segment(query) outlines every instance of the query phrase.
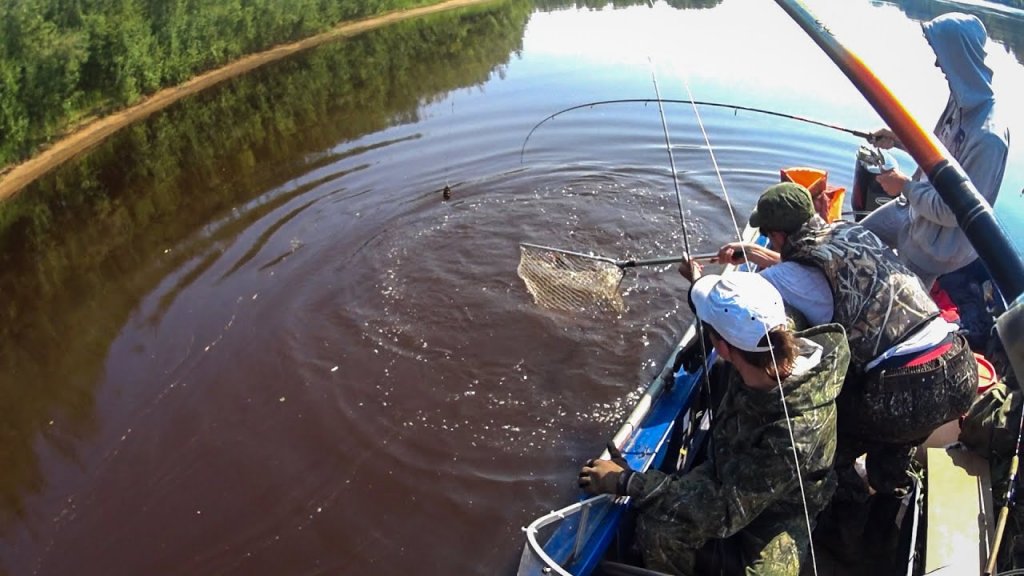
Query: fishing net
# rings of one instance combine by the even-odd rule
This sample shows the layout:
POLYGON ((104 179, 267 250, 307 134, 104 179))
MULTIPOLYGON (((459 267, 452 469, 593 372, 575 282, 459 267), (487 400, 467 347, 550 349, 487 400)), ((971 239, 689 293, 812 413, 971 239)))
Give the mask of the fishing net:
POLYGON ((521 254, 517 272, 537 304, 552 309, 570 312, 598 309, 621 312, 625 306, 618 290, 624 271, 611 260, 566 253, 535 246, 520 245, 521 254))

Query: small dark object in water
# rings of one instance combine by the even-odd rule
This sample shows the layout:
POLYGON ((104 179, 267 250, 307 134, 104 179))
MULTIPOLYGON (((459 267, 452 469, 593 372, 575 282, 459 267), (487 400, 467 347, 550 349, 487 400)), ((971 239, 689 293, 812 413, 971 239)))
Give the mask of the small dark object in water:
POLYGON ((444 187, 442 192, 443 200, 448 201, 451 197, 451 191, 450 186, 446 184, 444 187))

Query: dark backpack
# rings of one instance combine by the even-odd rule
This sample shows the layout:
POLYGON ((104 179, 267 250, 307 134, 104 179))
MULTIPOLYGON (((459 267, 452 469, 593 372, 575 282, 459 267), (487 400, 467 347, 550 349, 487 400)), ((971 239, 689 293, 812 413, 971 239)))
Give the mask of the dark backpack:
MULTIPOLYGON (((1008 464, 1014 453, 1020 420, 1021 394, 1018 390, 1011 391, 1004 383, 1000 382, 991 387, 976 399, 962 421, 959 441, 970 450, 987 459, 993 465, 1000 462, 1008 464)), ((993 476, 993 488, 996 484, 996 480, 993 476)))
MULTIPOLYGON (((998 382, 977 398, 962 421, 959 440, 964 446, 988 460, 990 469, 993 503, 996 508, 1000 508, 1005 504, 1009 482, 1010 464, 1016 450, 1023 395, 1019 389, 1012 389, 1002 382, 998 382)), ((1009 570, 1024 567, 1024 498, 1018 496, 1016 505, 1010 509, 999 557, 999 570, 1009 570)))

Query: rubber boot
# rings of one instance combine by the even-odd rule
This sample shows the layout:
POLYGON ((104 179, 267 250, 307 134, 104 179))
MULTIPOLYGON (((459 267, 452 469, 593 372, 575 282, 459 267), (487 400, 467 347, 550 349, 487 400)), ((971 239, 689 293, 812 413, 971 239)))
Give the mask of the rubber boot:
POLYGON ((824 550, 842 564, 850 565, 861 564, 868 556, 864 536, 870 512, 869 503, 852 500, 834 499, 827 509, 819 516, 818 525, 813 535, 813 543, 824 550))
POLYGON ((868 505, 868 512, 864 535, 864 545, 867 550, 871 550, 876 558, 883 561, 894 562, 898 559, 899 538, 900 534, 897 518, 903 503, 903 498, 892 495, 875 494, 871 498, 868 505))

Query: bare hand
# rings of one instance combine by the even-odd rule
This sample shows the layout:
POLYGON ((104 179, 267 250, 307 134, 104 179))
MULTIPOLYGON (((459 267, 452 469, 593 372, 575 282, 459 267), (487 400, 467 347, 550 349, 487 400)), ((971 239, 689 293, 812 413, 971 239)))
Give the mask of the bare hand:
POLYGON ((690 259, 681 263, 678 270, 681 275, 692 283, 702 275, 702 267, 696 260, 690 259))
POLYGON ((887 195, 894 198, 901 195, 907 183, 910 182, 911 179, 897 169, 881 172, 876 179, 887 195))
POLYGON ((749 252, 749 244, 742 242, 731 242, 722 246, 719 250, 716 261, 726 264, 738 264, 744 260, 743 252, 746 247, 749 252))
MULTIPOLYGON (((753 243, 736 241, 728 243, 720 248, 717 259, 721 262, 727 264, 740 264, 746 261, 761 268, 769 267, 780 262, 781 258, 778 252, 753 243)), ((770 234, 770 238, 783 234, 774 232, 770 234)), ((773 239, 772 243, 783 241, 773 239)))
POLYGON ((903 145, 893 132, 887 128, 882 128, 872 133, 867 137, 867 141, 871 144, 879 148, 888 149, 895 147, 903 149, 903 145))

